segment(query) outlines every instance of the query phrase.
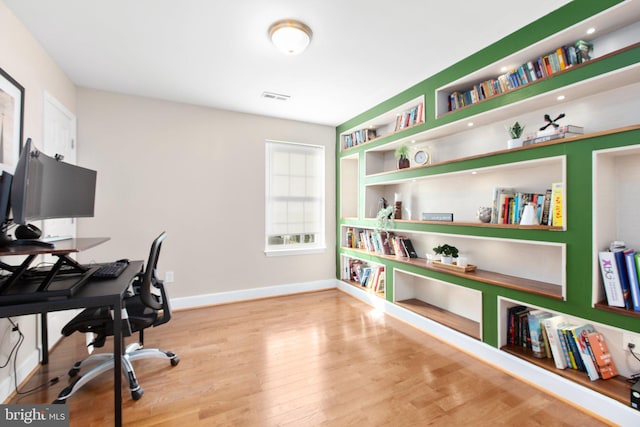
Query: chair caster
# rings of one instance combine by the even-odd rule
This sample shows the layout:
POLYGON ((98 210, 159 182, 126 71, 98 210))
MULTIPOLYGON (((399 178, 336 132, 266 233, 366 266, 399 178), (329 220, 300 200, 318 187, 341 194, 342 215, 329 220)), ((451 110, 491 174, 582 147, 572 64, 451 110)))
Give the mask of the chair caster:
POLYGON ((145 391, 141 388, 139 388, 136 390, 131 392, 131 396, 133 400, 138 400, 143 396, 144 392, 145 391))
POLYGON ((66 403, 66 399, 57 399, 53 401, 52 404, 64 404, 66 403))
POLYGON ((82 361, 79 362, 76 362, 73 366, 68 372, 68 376, 71 377, 73 377, 77 375, 81 368, 82 361))
POLYGON ((177 357, 172 358, 170 361, 171 366, 175 366, 174 367, 178 365, 180 361, 179 357, 175 356, 177 357))

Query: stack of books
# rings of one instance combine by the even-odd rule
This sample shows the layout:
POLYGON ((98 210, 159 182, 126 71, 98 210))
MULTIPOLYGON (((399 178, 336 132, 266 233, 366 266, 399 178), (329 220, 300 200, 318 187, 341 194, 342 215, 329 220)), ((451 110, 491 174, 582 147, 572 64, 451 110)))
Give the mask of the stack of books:
POLYGON ((543 131, 539 131, 535 134, 528 136, 523 142, 524 146, 552 140, 559 139, 567 137, 575 136, 584 134, 584 128, 580 126, 570 125, 564 125, 556 128, 552 127, 543 131))

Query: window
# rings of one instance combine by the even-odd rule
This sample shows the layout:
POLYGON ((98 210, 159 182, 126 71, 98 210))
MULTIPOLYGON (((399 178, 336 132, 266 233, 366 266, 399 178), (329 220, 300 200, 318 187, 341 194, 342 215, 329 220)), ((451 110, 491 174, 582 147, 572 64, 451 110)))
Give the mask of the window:
POLYGON ((270 255, 317 252, 325 249, 324 229, 324 147, 304 144, 275 141, 266 141, 266 159, 265 254, 270 255))

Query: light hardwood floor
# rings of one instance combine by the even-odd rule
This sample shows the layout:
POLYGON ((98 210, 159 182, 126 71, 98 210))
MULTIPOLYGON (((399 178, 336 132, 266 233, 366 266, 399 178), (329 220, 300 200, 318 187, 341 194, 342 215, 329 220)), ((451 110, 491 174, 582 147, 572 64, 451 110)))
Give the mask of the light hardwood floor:
MULTIPOLYGON (((600 426, 606 424, 393 318, 384 315, 352 297, 336 290, 318 292, 176 312, 170 323, 148 331, 145 337, 147 347, 161 347, 179 354, 182 362, 173 368, 165 360, 153 359, 135 362, 136 374, 146 393, 139 401, 132 401, 127 390, 123 390, 125 425, 134 426, 441 426, 600 426)), ((72 426, 104 426, 113 425, 112 374, 107 372, 68 400, 72 426)), ((66 373, 73 362, 85 356, 83 334, 63 339, 52 352, 49 365, 40 369, 30 380, 25 389, 58 375, 63 376, 60 382, 44 390, 13 399, 9 403, 50 403, 67 383, 66 373)))

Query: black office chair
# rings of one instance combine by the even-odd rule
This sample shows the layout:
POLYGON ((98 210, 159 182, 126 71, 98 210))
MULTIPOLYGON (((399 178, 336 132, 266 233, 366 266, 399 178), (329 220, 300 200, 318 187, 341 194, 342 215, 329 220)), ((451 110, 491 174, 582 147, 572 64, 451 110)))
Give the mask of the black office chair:
MULTIPOLYGON (((144 329, 167 323, 171 317, 171 309, 162 281, 156 277, 156 268, 162 242, 167 235, 163 232, 153 241, 145 271, 137 275, 123 302, 129 322, 123 321, 123 335, 129 335, 138 332, 139 336, 138 342, 128 345, 122 357, 122 369, 127 373, 131 395, 134 400, 140 399, 144 392, 138 383, 131 362, 137 360, 147 358, 157 358, 168 359, 173 367, 179 363, 178 355, 159 349, 143 349, 144 329)), ((84 310, 63 327, 62 334, 68 336, 75 332, 94 333, 95 337, 91 345, 102 348, 108 336, 113 336, 113 320, 110 307, 98 307, 84 310)), ((114 367, 113 353, 99 353, 75 363, 69 373, 70 378, 76 376, 82 367, 91 363, 99 363, 79 377, 61 392, 53 403, 65 403, 68 398, 90 380, 114 367)))

